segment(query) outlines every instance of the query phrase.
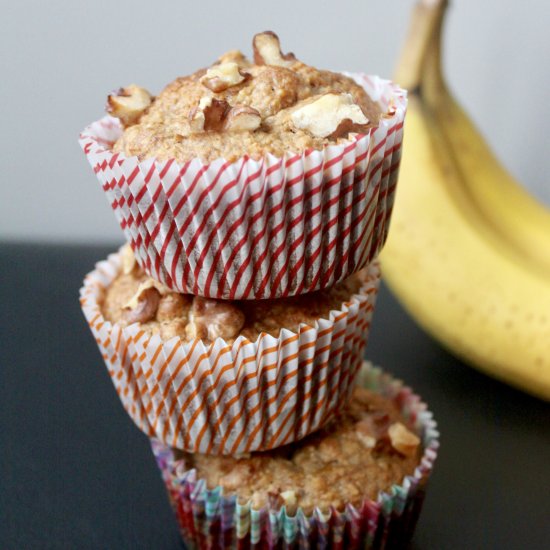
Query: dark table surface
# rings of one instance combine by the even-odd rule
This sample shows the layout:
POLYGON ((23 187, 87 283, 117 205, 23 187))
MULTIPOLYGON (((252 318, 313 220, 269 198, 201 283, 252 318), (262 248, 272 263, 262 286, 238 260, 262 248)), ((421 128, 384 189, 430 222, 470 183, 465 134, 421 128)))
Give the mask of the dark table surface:
MULTIPOLYGON (((181 548, 177 528, 147 441, 123 411, 78 305, 78 291, 84 274, 116 247, 57 246, 1 243, 0 248, 0 549, 52 548, 165 549, 181 548)), ((550 406, 481 374, 449 355, 414 324, 387 290, 382 287, 367 353, 370 359, 406 381, 428 402, 440 426, 442 446, 413 543, 414 549, 541 549, 550 547, 550 406)))

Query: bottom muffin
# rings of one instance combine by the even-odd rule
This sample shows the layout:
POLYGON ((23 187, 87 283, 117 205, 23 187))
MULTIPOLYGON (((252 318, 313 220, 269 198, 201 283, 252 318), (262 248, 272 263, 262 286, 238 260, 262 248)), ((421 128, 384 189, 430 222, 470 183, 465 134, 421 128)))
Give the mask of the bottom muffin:
POLYGON ((426 482, 434 461, 438 444, 435 424, 418 397, 378 369, 365 365, 360 375, 361 379, 345 409, 326 426, 303 440, 274 450, 237 456, 214 456, 187 453, 167 447, 152 439, 152 444, 187 546, 198 548, 283 547, 336 548, 401 548, 411 537, 422 502, 426 482))

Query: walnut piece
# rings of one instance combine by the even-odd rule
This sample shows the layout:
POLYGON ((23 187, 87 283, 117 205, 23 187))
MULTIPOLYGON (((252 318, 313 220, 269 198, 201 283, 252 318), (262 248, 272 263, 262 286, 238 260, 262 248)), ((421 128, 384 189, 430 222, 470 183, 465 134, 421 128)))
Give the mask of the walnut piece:
POLYGON ((246 106, 237 105, 228 112, 226 120, 224 124, 224 129, 231 131, 255 131, 261 124, 261 115, 256 109, 246 106))
POLYGON ((148 91, 134 84, 121 88, 115 93, 108 95, 106 109, 108 113, 115 117, 120 119, 124 127, 127 127, 137 123, 142 115, 152 103, 153 98, 148 91))
POLYGON ((128 302, 124 306, 124 308, 133 309, 137 307, 143 293, 149 289, 153 288, 157 290, 159 294, 163 296, 171 292, 169 288, 151 278, 149 278, 142 282, 139 286, 136 292, 128 302))
POLYGON ((150 287, 141 292, 137 303, 135 307, 129 310, 124 312, 123 318, 128 324, 137 323, 143 323, 149 321, 155 316, 159 301, 160 295, 156 288, 150 287))
POLYGON ((227 114, 230 108, 229 104, 225 100, 220 100, 210 97, 203 97, 199 102, 198 106, 191 110, 189 114, 190 127, 192 132, 197 133, 205 131, 219 131, 223 129, 223 125, 227 114))
POLYGON ((416 453, 418 447, 420 443, 420 439, 400 422, 396 422, 391 425, 388 430, 388 435, 389 435, 392 447, 401 454, 408 457, 413 457, 416 453))
POLYGON ((248 60, 241 51, 234 49, 236 50, 231 50, 221 55, 217 60, 216 64, 222 64, 230 62, 234 62, 240 67, 245 67, 250 66, 250 62, 248 60))
POLYGON ((295 57, 293 53, 282 54, 280 47, 280 42, 278 37, 273 31, 266 31, 262 33, 256 34, 253 39, 253 46, 254 62, 258 65, 271 65, 287 67, 295 61, 295 57))
POLYGON ((157 319, 159 322, 168 321, 178 318, 186 317, 191 305, 192 297, 188 295, 171 292, 163 296, 160 301, 157 312, 157 319))
POLYGON ((240 69, 238 64, 234 62, 228 62, 215 65, 207 70, 205 75, 201 76, 200 83, 215 93, 221 92, 231 87, 241 83, 250 75, 240 69))
POLYGON ((377 440, 373 432, 372 425, 370 422, 365 419, 356 422, 355 427, 355 431, 359 440, 363 446, 370 450, 374 448, 376 444, 377 440))
POLYGON ((189 323, 186 328, 186 332, 189 338, 195 338, 206 339, 213 341, 219 337, 225 339, 233 339, 238 335, 245 322, 245 317, 243 312, 233 305, 225 301, 194 297, 193 304, 189 317, 189 323))
MULTIPOLYGON (((166 341, 176 337, 183 339, 185 338, 186 320, 182 319, 174 319, 168 322, 164 322, 160 324, 160 335, 162 340, 166 341)), ((158 318, 158 311, 157 313, 157 320, 158 318)))
POLYGON ((193 133, 212 131, 254 131, 261 125, 261 116, 258 111, 250 107, 243 105, 238 105, 231 107, 226 101, 217 99, 210 97, 203 97, 199 102, 198 106, 189 113, 190 128, 193 133))
POLYGON ((315 100, 307 103, 293 111, 291 115, 291 121, 295 128, 304 130, 316 137, 338 137, 353 131, 359 131, 364 130, 364 126, 369 121, 358 105, 354 103, 353 95, 346 93, 339 94, 327 93, 315 100))

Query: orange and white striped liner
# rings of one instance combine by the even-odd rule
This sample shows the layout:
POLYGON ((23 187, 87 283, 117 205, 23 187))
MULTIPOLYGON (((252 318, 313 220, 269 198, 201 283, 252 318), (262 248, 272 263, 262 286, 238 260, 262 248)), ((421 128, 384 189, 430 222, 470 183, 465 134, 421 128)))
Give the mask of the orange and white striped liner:
POLYGON ((141 160, 112 152, 112 146, 122 133, 119 120, 105 117, 85 128, 79 140, 140 266, 154 279, 179 292, 224 299, 262 299, 297 295, 332 286, 373 261, 385 243, 392 209, 400 161, 407 93, 392 83, 374 76, 350 74, 381 106, 385 114, 367 134, 359 134, 341 144, 328 146, 321 150, 309 149, 300 154, 288 153, 281 158, 269 154, 256 161, 245 156, 230 164, 222 158, 206 164, 197 159, 181 164, 174 161, 141 160))
POLYGON ((104 292, 121 270, 121 256, 112 253, 106 261, 98 262, 94 271, 87 275, 80 293, 81 306, 104 359, 123 406, 141 430, 167 445, 192 452, 219 454, 235 454, 274 448, 302 438, 321 427, 346 400, 362 361, 379 284, 380 272, 376 262, 368 267, 363 286, 339 311, 331 311, 328 319, 319 319, 314 327, 303 325, 297 333, 283 328, 278 338, 263 333, 254 343, 241 336, 231 344, 219 338, 209 346, 199 340, 185 342, 178 338, 162 341, 159 335, 149 335, 136 324, 125 327, 106 321, 101 312, 101 300, 104 292))

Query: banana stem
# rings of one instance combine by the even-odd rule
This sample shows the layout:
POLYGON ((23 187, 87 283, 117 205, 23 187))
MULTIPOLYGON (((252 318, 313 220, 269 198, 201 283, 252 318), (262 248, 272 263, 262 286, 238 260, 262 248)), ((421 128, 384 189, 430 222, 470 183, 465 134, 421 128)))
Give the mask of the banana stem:
MULTIPOLYGON (((412 18, 406 40, 396 68, 394 79, 399 85, 409 90, 410 94, 419 93, 424 84, 426 73, 426 60, 429 54, 433 49, 440 53, 441 39, 441 28, 444 15, 448 5, 448 0, 419 0, 413 9, 412 18)), ((439 64, 439 79, 442 83, 441 68, 439 64)))
POLYGON ((444 9, 438 12, 435 18, 434 25, 429 45, 426 52, 422 69, 421 92, 427 103, 436 106, 446 97, 448 90, 443 74, 442 63, 442 42, 443 27, 446 10, 444 9))

